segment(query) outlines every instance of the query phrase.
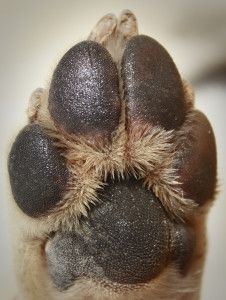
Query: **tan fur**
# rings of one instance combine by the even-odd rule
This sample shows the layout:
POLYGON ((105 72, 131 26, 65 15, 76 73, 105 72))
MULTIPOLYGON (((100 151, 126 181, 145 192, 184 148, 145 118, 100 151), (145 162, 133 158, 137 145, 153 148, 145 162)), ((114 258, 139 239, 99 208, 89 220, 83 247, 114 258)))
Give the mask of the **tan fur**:
MULTIPOLYGON (((88 137, 78 137, 74 135, 69 135, 56 125, 51 118, 48 111, 48 90, 36 90, 31 99, 28 114, 30 121, 40 124, 54 140, 55 146, 62 150, 62 154, 66 159, 67 165, 70 173, 70 177, 63 200, 46 215, 38 219, 31 218, 22 213, 12 199, 10 206, 13 213, 13 222, 15 226, 15 257, 18 278, 21 288, 21 299, 34 300, 44 300, 59 299, 63 300, 80 299, 170 299, 198 299, 199 290, 205 252, 205 221, 208 208, 198 210, 192 200, 184 198, 176 170, 172 167, 177 149, 177 144, 186 137, 187 132, 190 128, 193 104, 193 94, 190 87, 184 83, 188 112, 186 121, 179 131, 166 131, 161 128, 144 124, 136 124, 129 130, 125 130, 125 105, 123 101, 121 119, 118 129, 112 135, 112 142, 98 140, 94 141, 88 137), (189 270, 186 276, 182 276, 173 264, 169 265, 160 275, 149 283, 137 286, 115 285, 109 282, 95 282, 89 278, 82 279, 76 282, 74 286, 64 292, 59 292, 52 284, 49 277, 45 259, 45 245, 51 232, 64 228, 68 230, 79 230, 79 219, 82 214, 86 216, 90 205, 99 201, 97 193, 104 185, 108 175, 121 178, 132 176, 143 180, 147 188, 152 190, 160 200, 164 207, 173 218, 184 220, 189 219, 197 235, 197 243, 189 270)), ((98 41, 108 49, 116 63, 120 65, 121 57, 126 40, 132 36, 138 33, 136 19, 132 12, 126 11, 117 19, 112 15, 108 15, 102 18, 90 35, 88 39, 98 41)), ((120 89, 121 97, 123 98, 122 83, 120 89)))

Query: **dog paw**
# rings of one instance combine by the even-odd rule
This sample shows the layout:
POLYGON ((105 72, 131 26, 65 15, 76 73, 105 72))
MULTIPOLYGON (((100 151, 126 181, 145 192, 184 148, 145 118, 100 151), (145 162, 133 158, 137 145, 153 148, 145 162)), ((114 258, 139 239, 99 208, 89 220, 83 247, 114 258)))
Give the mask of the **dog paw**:
POLYGON ((205 219, 209 205, 214 197, 216 178, 216 152, 214 136, 211 126, 205 115, 194 108, 191 90, 182 80, 170 55, 156 40, 144 35, 138 35, 136 19, 132 12, 126 11, 118 19, 112 15, 108 15, 100 20, 87 40, 72 47, 60 60, 53 74, 50 87, 33 94, 28 111, 30 122, 20 132, 13 143, 8 162, 11 187, 16 205, 12 207, 19 233, 16 246, 18 276, 26 299, 72 299, 76 294, 77 299, 115 299, 151 299, 182 299, 185 295, 191 298, 198 291, 205 250, 205 219))

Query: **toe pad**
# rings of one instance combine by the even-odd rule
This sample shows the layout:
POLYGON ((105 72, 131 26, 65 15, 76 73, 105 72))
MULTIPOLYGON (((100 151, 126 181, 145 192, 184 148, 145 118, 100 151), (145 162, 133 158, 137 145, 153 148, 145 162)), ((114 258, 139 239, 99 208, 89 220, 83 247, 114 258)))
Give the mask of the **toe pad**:
POLYGON ((34 217, 43 214, 61 200, 68 178, 68 171, 64 159, 60 154, 60 153, 54 146, 51 138, 47 136, 43 130, 39 125, 34 124, 32 125, 28 125, 20 132, 15 141, 10 152, 8 164, 11 186, 15 201, 24 213, 34 217))

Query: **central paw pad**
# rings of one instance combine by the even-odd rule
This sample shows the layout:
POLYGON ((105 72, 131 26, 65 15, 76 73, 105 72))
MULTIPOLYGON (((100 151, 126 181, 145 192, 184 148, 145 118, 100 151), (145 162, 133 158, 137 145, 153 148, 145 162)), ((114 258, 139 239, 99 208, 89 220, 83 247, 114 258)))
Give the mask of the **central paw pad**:
POLYGON ((57 233, 52 240, 50 240, 47 249, 47 254, 49 269, 56 285, 62 288, 73 283, 78 278, 82 276, 95 277, 99 279, 106 278, 114 282, 132 284, 146 282, 157 275, 168 263, 170 255, 170 221, 165 212, 160 202, 151 191, 144 189, 141 183, 134 180, 129 180, 122 182, 109 184, 100 195, 101 203, 92 208, 88 219, 84 220, 82 233, 65 234, 65 232, 57 233))

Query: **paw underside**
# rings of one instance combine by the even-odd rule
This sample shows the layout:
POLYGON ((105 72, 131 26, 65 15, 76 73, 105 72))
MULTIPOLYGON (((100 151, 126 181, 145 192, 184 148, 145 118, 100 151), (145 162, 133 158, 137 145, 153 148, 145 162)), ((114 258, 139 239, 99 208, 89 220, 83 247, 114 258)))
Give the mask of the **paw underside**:
POLYGON ((69 289, 81 279, 85 279, 115 287, 120 286, 142 286, 159 277, 165 269, 172 266, 181 277, 187 276, 191 268, 197 246, 197 215, 202 208, 208 205, 214 194, 216 175, 216 154, 214 136, 207 118, 200 112, 194 109, 191 90, 182 80, 172 59, 164 48, 155 40, 147 36, 138 34, 135 16, 127 10, 117 19, 112 15, 107 15, 99 21, 87 40, 77 44, 68 51, 59 62, 53 74, 49 89, 43 90, 39 89, 32 95, 28 112, 30 123, 20 131, 11 149, 8 163, 12 192, 20 213, 20 218, 28 217, 46 225, 46 231, 38 234, 46 237, 44 254, 47 264, 46 271, 54 287, 60 291, 69 289))

